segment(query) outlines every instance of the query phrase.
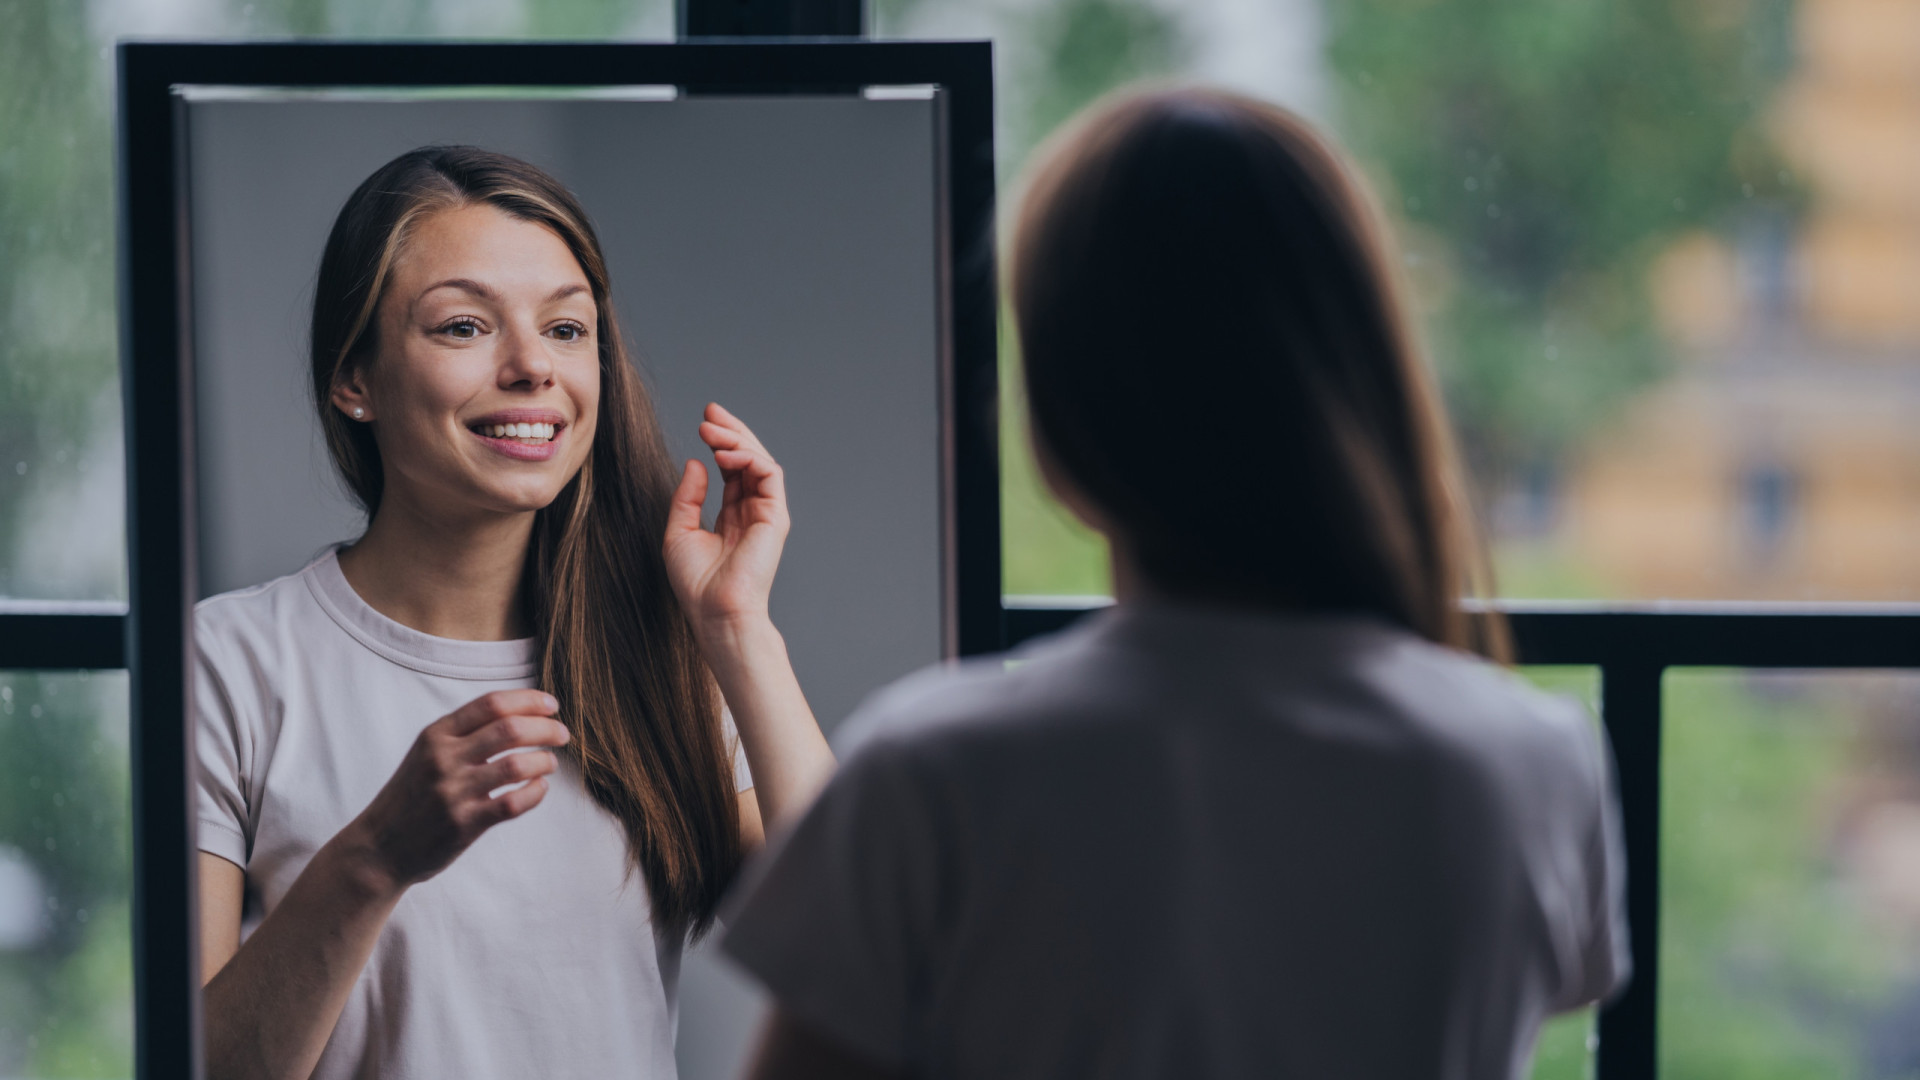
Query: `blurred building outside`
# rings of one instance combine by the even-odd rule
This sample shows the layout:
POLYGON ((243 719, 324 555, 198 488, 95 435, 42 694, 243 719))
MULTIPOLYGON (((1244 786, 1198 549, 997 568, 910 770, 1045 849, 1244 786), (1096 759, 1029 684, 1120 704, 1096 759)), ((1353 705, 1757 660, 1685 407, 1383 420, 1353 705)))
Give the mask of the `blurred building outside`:
POLYGON ((1808 191, 1804 207, 1793 217, 1773 210, 1746 215, 1725 231, 1693 230, 1668 242, 1650 276, 1655 312, 1677 362, 1670 377, 1644 390, 1574 456, 1559 507, 1527 513, 1525 496, 1508 495, 1499 525, 1509 546, 1560 546, 1611 597, 1874 601, 1920 600, 1920 6, 1907 0, 1798 0, 1793 17, 1795 66, 1766 115, 1765 132, 1808 191))

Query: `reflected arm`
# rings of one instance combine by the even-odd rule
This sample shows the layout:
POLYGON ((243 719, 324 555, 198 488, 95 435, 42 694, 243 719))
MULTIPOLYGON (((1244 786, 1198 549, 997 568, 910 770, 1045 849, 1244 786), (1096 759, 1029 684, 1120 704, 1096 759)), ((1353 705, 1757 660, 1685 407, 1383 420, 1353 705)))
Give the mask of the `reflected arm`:
POLYGON ((755 789, 748 789, 737 793, 739 812, 742 848, 749 853, 759 850, 765 844, 765 830, 755 789))
POLYGON ((760 617, 721 627, 703 627, 702 647, 735 722, 752 773, 755 821, 742 820, 743 841, 750 849, 758 845, 755 833, 772 833, 802 813, 833 773, 835 761, 795 676, 781 635, 768 618, 760 617))
POLYGON ((220 857, 201 853, 201 922, 207 1076, 213 1080, 230 1077, 303 1079, 311 1075, 381 931, 404 890, 337 838, 321 849, 272 912, 242 946, 239 936, 245 872, 220 857))

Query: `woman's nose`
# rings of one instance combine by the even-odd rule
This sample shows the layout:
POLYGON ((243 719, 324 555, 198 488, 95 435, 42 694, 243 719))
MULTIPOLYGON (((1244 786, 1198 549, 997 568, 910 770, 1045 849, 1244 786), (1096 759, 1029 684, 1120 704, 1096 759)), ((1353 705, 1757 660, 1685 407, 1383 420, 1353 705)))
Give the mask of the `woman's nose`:
POLYGON ((553 364, 536 330, 524 327, 511 327, 502 336, 502 353, 500 359, 500 378, 502 387, 522 385, 540 386, 550 382, 553 374, 553 364))

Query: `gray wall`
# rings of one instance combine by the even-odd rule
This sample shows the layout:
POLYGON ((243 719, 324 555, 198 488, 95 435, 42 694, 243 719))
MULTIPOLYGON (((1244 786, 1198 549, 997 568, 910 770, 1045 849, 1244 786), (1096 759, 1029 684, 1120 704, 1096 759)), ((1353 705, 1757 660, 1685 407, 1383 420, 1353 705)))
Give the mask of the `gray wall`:
MULTIPOLYGON (((296 570, 328 543, 356 536, 362 524, 331 474, 305 389, 304 334, 318 258, 333 217, 350 191, 379 164, 422 143, 466 142, 518 155, 549 169, 575 190, 595 220, 611 262, 618 313, 634 345, 677 454, 693 456, 701 406, 716 399, 747 421, 785 467, 794 525, 772 603, 804 688, 829 731, 873 687, 941 656, 941 493, 935 112, 932 100, 794 99, 397 101, 298 98, 281 100, 195 100, 188 106, 201 593, 241 588, 296 570)), ((683 974, 680 1061, 687 1080, 732 1075, 757 1008, 753 992, 701 950, 690 956, 683 974)))

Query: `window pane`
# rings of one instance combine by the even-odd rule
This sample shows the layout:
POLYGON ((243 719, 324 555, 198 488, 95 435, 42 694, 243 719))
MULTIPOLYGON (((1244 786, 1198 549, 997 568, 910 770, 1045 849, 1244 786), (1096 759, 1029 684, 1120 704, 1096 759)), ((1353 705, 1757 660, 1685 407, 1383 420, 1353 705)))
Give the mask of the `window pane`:
MULTIPOLYGON (((1164 74, 1240 87, 1292 106, 1328 127, 1354 152, 1393 221, 1411 294, 1452 407, 1495 553, 1501 593, 1526 598, 1920 599, 1920 425, 1920 172, 1911 137, 1920 122, 1920 31, 1909 6, 1866 0, 1773 0, 1712 4, 1659 0, 1557 4, 1348 0, 1167 4, 1141 0, 1049 0, 1012 6, 979 0, 898 0, 878 5, 877 24, 887 34, 993 34, 1001 39, 1002 162, 1013 172, 1036 140, 1075 107, 1127 79, 1164 74)), ((1007 455, 1007 591, 1074 592, 1101 575, 1100 546, 1045 513, 1017 438, 1007 455)))
POLYGON ((1659 1055, 1662 1080, 1741 1077, 1902 1077, 1920 1074, 1920 1040, 1914 1037, 1920 999, 1920 683, 1920 674, 1693 671, 1671 672, 1666 680, 1663 772, 1659 1055))
POLYGON ((131 954, 127 680, 124 674, 0 672, 0 757, 10 763, 8 779, 0 784, 0 1076, 100 1078, 132 1075, 132 959, 131 954))
POLYGON ((31 4, 10 6, 5 62, 0 62, 0 263, 0 597, 117 599, 125 596, 123 487, 115 361, 111 154, 105 62, 89 37, 88 5, 31 4))

